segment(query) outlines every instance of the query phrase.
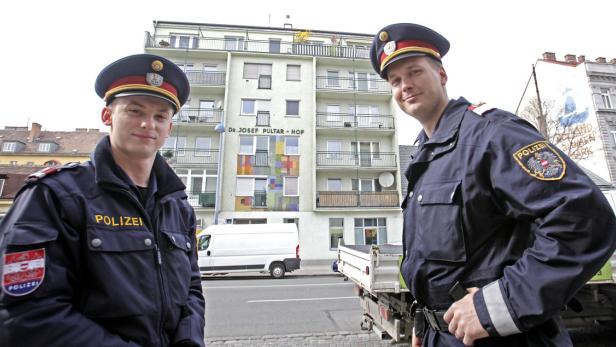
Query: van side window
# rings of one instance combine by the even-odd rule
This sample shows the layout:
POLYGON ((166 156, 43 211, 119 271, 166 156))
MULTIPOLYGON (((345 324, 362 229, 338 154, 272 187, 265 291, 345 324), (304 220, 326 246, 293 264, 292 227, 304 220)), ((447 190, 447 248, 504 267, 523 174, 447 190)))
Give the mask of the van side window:
POLYGON ((198 251, 205 250, 208 248, 210 241, 211 235, 204 235, 200 237, 198 243, 198 251))

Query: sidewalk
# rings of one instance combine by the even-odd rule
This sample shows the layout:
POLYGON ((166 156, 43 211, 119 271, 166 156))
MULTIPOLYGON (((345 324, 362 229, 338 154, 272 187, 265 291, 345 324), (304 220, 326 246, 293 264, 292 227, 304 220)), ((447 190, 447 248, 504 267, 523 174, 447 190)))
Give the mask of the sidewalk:
POLYGON ((341 274, 332 270, 332 264, 334 261, 334 259, 328 259, 326 260, 301 260, 300 269, 299 269, 287 274, 287 275, 292 276, 341 276, 341 274))
POLYGON ((205 338, 206 346, 223 346, 227 347, 254 346, 280 347, 299 346, 321 346, 344 347, 372 347, 395 346, 408 346, 408 342, 405 343, 395 344, 391 340, 385 339, 381 340, 377 334, 372 332, 342 332, 335 332, 304 334, 275 335, 240 337, 210 338, 205 338))

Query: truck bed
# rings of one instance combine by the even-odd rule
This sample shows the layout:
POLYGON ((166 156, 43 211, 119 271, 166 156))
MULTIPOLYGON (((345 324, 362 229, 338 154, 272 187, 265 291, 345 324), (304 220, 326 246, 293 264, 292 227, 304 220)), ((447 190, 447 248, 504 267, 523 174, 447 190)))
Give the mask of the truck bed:
POLYGON ((343 274, 352 280, 358 285, 373 294, 382 293, 399 293, 408 291, 399 273, 399 262, 402 256, 402 245, 340 245, 338 251, 338 270, 343 274))

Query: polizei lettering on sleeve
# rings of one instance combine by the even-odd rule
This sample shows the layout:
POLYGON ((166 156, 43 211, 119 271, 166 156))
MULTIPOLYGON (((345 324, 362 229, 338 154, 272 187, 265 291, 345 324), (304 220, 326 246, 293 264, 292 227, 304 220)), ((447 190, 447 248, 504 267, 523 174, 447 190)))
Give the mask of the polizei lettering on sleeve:
POLYGON ((95 216, 95 220, 97 224, 103 224, 107 226, 115 226, 113 227, 122 226, 143 226, 143 221, 141 217, 119 216, 111 216, 96 214, 95 216))

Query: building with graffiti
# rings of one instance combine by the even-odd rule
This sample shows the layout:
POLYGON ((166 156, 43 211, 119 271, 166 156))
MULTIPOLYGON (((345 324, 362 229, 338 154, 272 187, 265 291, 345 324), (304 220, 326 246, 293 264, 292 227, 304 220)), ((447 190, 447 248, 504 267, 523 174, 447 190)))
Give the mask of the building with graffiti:
POLYGON ((530 120, 541 130, 541 126, 535 117, 540 113, 544 115, 546 132, 550 140, 588 171, 613 184, 616 178, 616 108, 614 104, 616 100, 616 58, 609 61, 602 56, 593 61, 587 60, 585 56, 565 55, 563 60, 557 60, 555 53, 547 52, 536 63, 518 109, 518 115, 530 120), (541 103, 541 108, 533 107, 541 103))
POLYGON ((166 56, 184 69, 191 84, 191 97, 174 119, 173 132, 161 152, 186 185, 190 203, 195 208, 201 229, 213 223, 294 223, 298 224, 301 258, 306 259, 333 259, 339 242, 351 244, 381 244, 401 241, 402 219, 400 211, 400 176, 394 103, 389 86, 372 71, 368 51, 373 35, 294 28, 287 22, 282 28, 156 21, 153 32, 145 32, 145 52, 166 56))

